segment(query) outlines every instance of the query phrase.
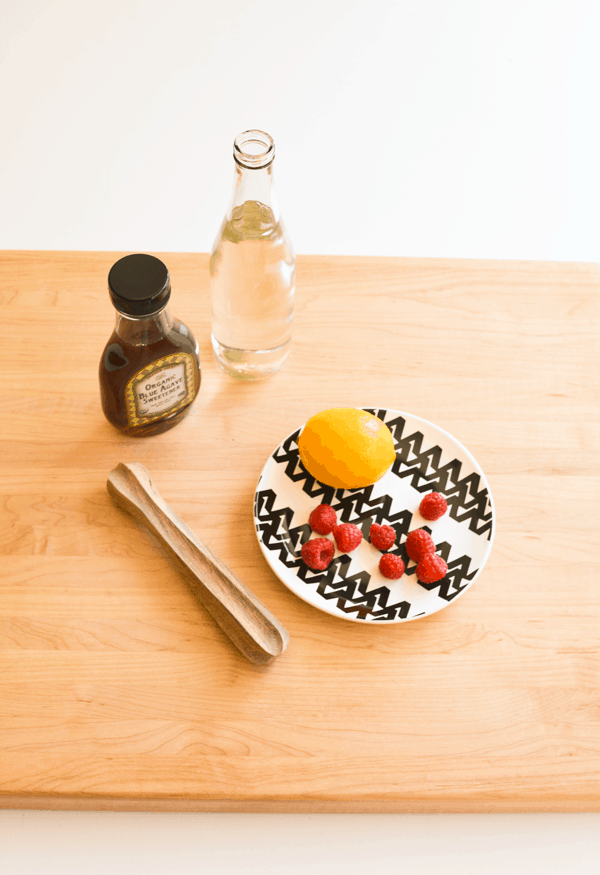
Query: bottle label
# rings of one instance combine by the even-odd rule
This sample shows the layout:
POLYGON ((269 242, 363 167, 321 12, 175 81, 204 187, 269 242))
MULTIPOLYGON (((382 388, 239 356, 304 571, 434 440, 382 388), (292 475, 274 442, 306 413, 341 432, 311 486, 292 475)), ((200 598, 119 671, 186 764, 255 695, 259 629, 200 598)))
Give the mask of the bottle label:
POLYGON ((128 381, 125 391, 125 398, 129 426, 140 426, 176 412, 186 406, 194 397, 194 366, 192 356, 187 353, 177 353, 168 355, 153 362, 139 371, 128 381))

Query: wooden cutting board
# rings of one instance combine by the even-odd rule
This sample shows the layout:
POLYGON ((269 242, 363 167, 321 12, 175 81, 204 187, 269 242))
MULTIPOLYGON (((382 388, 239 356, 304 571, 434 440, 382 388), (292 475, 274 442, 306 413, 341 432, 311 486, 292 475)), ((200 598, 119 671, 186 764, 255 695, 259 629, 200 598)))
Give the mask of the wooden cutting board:
POLYGON ((0 807, 228 811, 579 811, 600 809, 600 422, 600 277, 597 265, 381 258, 300 257, 293 350, 282 372, 258 385, 238 384, 219 370, 211 354, 207 255, 162 254, 173 276, 172 311, 190 325, 200 342, 204 381, 192 415, 169 433, 142 440, 124 439, 102 418, 96 368, 114 319, 106 288, 107 272, 119 253, 6 252, 2 256, 0 522, 0 807), (490 561, 472 588, 444 611, 411 623, 381 626, 344 622, 301 601, 282 585, 264 561, 253 530, 252 499, 263 464, 281 439, 325 407, 379 405, 419 415, 449 431, 470 449, 487 474, 496 505, 497 531, 490 561), (242 657, 196 601, 151 535, 112 505, 106 489, 107 473, 120 461, 143 463, 170 506, 286 626, 292 638, 285 653, 266 666, 253 666, 242 657))

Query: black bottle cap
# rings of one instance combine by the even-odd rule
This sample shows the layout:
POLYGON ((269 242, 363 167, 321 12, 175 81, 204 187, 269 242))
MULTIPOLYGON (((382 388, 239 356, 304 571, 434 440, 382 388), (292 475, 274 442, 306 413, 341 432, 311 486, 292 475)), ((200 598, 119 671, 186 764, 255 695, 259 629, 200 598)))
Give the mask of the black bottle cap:
POLYGON ((108 286, 112 303, 118 311, 126 315, 139 317, 153 314, 162 309, 169 301, 171 290, 169 273, 165 264, 156 257, 146 254, 131 254, 122 258, 113 265, 108 276, 108 286))

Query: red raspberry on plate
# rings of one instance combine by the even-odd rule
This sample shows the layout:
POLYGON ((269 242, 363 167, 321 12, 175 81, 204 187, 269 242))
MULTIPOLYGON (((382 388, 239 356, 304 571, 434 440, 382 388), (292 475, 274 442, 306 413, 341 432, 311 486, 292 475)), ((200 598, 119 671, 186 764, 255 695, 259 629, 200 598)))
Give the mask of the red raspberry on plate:
POLYGON ((409 557, 415 561, 419 562, 424 556, 431 553, 435 553, 435 545, 430 535, 422 529, 418 529, 409 533, 405 543, 405 546, 409 557))
POLYGON ((418 564, 416 569, 416 573, 418 580, 424 583, 433 583, 442 579, 447 573, 448 567, 443 558, 433 553, 424 556, 418 564))
POLYGON ((362 532, 355 524, 347 523, 335 526, 333 530, 333 534, 338 548, 341 552, 351 552, 359 546, 362 540, 362 532))
POLYGON ((446 500, 442 494, 437 492, 431 492, 422 499, 419 508, 420 513, 423 518, 429 521, 434 521, 442 517, 446 512, 448 507, 446 500))
POLYGON ((321 504, 312 511, 309 517, 309 523, 311 530, 321 535, 329 535, 337 524, 337 515, 331 506, 325 504, 321 504))
POLYGON ((405 565, 401 557, 395 554, 385 553, 381 557, 379 563, 379 569, 383 576, 389 579, 399 579, 403 574, 405 570, 405 565))
POLYGON ((335 548, 333 542, 326 538, 318 538, 307 541, 303 544, 301 550, 301 555, 303 560, 308 567, 314 570, 324 570, 328 567, 332 560, 335 552, 335 548))
POLYGON ((390 550, 395 542, 396 538, 396 532, 391 526, 374 524, 373 523, 370 528, 369 538, 372 545, 382 552, 390 550))

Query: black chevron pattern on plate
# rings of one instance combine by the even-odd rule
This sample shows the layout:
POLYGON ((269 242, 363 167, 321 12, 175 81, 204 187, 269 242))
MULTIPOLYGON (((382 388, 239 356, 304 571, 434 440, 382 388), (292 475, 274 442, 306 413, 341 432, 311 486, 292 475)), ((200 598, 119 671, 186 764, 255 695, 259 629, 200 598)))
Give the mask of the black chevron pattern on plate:
MULTIPOLYGON (((315 585, 320 596, 327 600, 335 599, 338 609, 359 619, 382 620, 404 619, 408 614, 411 604, 405 600, 389 605, 390 589, 384 585, 367 592, 371 577, 365 570, 353 575, 348 575, 351 557, 345 554, 335 558, 325 572, 312 571, 302 561, 300 551, 302 544, 309 540, 311 533, 308 523, 294 527, 290 526, 293 516, 292 508, 275 508, 276 494, 272 489, 257 490, 254 509, 258 532, 265 547, 278 554, 279 560, 288 568, 296 570, 298 578, 308 585, 315 585)), ((406 566, 405 574, 409 577, 415 574, 416 564, 408 556, 403 542, 410 528, 412 513, 405 511, 392 517, 387 510, 388 502, 378 499, 369 505, 369 498, 353 493, 351 503, 333 505, 341 520, 355 522, 361 529, 367 541, 372 522, 391 525, 396 530, 398 542, 403 541, 392 552, 401 556, 406 566)), ((418 583, 427 590, 439 589, 438 596, 449 603, 472 581, 477 569, 470 569, 471 558, 465 555, 449 563, 448 573, 442 580, 432 584, 418 583)), ((450 551, 450 544, 443 542, 436 545, 437 552, 447 561, 450 551)))
POLYGON ((368 592, 367 591, 371 577, 365 570, 353 575, 347 575, 351 561, 350 556, 343 554, 332 561, 327 570, 323 572, 313 572, 302 563, 298 573, 299 578, 309 584, 316 585, 318 593, 325 599, 330 600, 335 599, 337 608, 347 614, 353 614, 357 619, 392 620, 407 617, 411 604, 405 600, 389 605, 390 589, 384 585, 368 592))
MULTIPOLYGON (((407 618, 411 605, 405 600, 390 604, 390 590, 385 584, 369 591, 371 576, 364 570, 350 575, 351 557, 344 554, 336 557, 325 572, 312 571, 301 561, 300 548, 312 535, 308 523, 292 526, 294 513, 291 507, 275 508, 277 496, 273 489, 260 489, 260 483, 255 498, 254 513, 259 536, 264 546, 278 555, 279 561, 288 568, 294 569, 299 579, 309 586, 315 586, 322 599, 334 600, 338 610, 362 620, 385 621, 407 618)), ((467 523, 470 530, 489 539, 492 532, 492 510, 487 489, 481 485, 481 477, 472 471, 461 478, 463 464, 456 458, 442 465, 442 448, 437 445, 424 447, 424 434, 418 430, 405 435, 406 419, 384 409, 364 408, 386 422, 392 433, 396 447, 396 459, 391 469, 399 478, 409 478, 411 486, 419 492, 439 491, 446 497, 451 518, 461 523, 467 523)), ((299 428, 277 448, 272 457, 275 462, 284 466, 285 474, 316 502, 331 504, 341 522, 352 522, 359 526, 366 541, 372 523, 392 525, 396 532, 398 546, 392 551, 404 559, 407 577, 415 575, 416 565, 406 554, 404 541, 412 526, 413 515, 407 510, 392 514, 392 498, 388 495, 373 496, 373 486, 352 490, 337 489, 322 484, 309 474, 300 461, 297 440, 300 433, 299 428)), ((417 583, 426 590, 438 590, 437 596, 448 603, 462 592, 477 573, 478 568, 471 568, 472 558, 464 555, 448 563, 448 573, 442 580, 431 584, 417 583)), ((448 561, 451 545, 445 542, 436 545, 436 552, 448 561)))
MULTIPOLYGON (((492 511, 487 488, 481 486, 481 476, 473 471, 461 478, 462 463, 457 459, 441 465, 442 449, 439 445, 423 447, 424 435, 419 430, 405 436, 406 420, 400 416, 386 422, 393 436, 396 447, 396 459, 391 469, 399 478, 409 478, 413 488, 424 493, 435 491, 442 493, 446 499, 450 516, 458 522, 468 522, 470 530, 479 535, 486 534, 489 541, 492 533, 492 511)), ((385 420, 386 411, 370 409, 367 411, 385 420)))

